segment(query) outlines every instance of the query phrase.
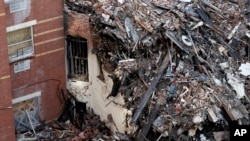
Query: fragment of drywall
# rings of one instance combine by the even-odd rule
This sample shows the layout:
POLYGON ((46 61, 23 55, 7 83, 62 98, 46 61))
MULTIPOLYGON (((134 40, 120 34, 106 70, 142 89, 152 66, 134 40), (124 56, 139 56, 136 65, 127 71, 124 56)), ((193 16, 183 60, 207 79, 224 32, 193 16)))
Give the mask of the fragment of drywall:
POLYGON ((232 73, 228 72, 227 74, 228 84, 230 84, 230 85, 236 92, 237 96, 239 99, 244 97, 245 96, 244 81, 239 78, 236 78, 238 77, 232 75, 232 73))
POLYGON ((248 63, 245 63, 241 64, 241 66, 239 68, 241 74, 245 76, 249 76, 250 74, 250 63, 246 62, 248 63))

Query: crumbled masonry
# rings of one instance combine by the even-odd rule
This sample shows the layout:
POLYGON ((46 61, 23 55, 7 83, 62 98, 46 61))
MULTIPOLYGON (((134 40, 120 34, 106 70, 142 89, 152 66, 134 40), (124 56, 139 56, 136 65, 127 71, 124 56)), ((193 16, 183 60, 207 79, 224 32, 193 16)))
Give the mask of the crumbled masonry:
MULTIPOLYGON (((101 69, 106 72, 115 83, 110 94, 106 99, 115 99, 119 93, 126 101, 122 107, 128 110, 127 118, 125 122, 127 129, 125 133, 112 133, 108 130, 102 131, 102 126, 96 129, 99 136, 91 129, 90 136, 95 136, 91 139, 108 140, 134 140, 138 141, 149 140, 176 140, 180 141, 191 140, 228 140, 228 132, 232 124, 250 125, 250 72, 250 0, 239 1, 225 0, 178 0, 119 0, 115 1, 107 0, 93 1, 67 0, 65 7, 66 12, 73 11, 77 13, 85 14, 90 17, 91 31, 93 35, 94 48, 91 52, 97 55, 101 69)), ((82 33, 71 33, 80 37, 82 33)), ((96 124, 105 124, 97 120, 96 124)), ((80 128, 84 133, 87 129, 80 128)))

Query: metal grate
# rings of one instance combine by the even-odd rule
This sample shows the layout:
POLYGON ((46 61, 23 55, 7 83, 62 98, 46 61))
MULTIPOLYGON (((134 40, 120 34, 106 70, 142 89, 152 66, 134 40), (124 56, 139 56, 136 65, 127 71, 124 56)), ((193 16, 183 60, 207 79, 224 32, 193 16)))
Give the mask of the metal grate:
POLYGON ((25 47, 27 48, 22 48, 17 50, 17 55, 16 53, 17 57, 26 55, 27 54, 32 54, 33 50, 33 48, 31 47, 25 47))
POLYGON ((14 72, 16 73, 30 69, 30 60, 23 60, 25 61, 21 61, 14 64, 14 72))
POLYGON ((27 9, 27 0, 14 0, 10 2, 10 13, 12 13, 27 9))
POLYGON ((27 100, 14 104, 13 107, 14 113, 15 127, 17 131, 22 132, 29 130, 31 130, 31 126, 29 121, 28 118, 26 111, 27 111, 31 119, 31 122, 33 126, 35 126, 39 125, 39 110, 37 100, 37 98, 32 98, 34 99, 27 100))
POLYGON ((67 54, 68 64, 67 62, 68 70, 68 75, 69 79, 72 79, 82 81, 88 81, 88 57, 87 40, 83 38, 80 38, 71 36, 67 36, 67 54))

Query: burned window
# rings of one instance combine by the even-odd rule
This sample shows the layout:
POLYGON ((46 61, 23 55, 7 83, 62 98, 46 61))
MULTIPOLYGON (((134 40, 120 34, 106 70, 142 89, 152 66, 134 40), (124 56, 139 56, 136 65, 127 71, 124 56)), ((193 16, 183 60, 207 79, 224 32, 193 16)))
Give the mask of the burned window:
POLYGON ((77 80, 82 81, 88 81, 88 63, 87 56, 88 58, 87 50, 87 40, 83 38, 75 37, 71 36, 67 36, 67 50, 68 76, 69 79, 77 80))

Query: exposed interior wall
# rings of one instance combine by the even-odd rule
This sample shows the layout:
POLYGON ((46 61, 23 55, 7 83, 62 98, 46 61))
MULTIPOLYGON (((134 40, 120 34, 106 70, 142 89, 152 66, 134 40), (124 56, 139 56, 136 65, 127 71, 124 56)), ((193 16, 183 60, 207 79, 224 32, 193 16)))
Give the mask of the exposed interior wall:
POLYGON ((88 60, 89 78, 89 82, 73 81, 69 79, 67 81, 67 88, 79 101, 87 103, 87 106, 92 109, 96 114, 100 115, 102 121, 106 121, 107 125, 111 128, 112 131, 118 131, 124 133, 125 130, 127 109, 121 107, 124 103, 123 99, 118 96, 112 100, 107 98, 107 97, 111 91, 113 85, 113 81, 108 76, 107 72, 103 71, 103 73, 105 80, 104 82, 97 77, 100 73, 100 67, 98 63, 96 55, 91 52, 93 48, 93 44, 92 39, 89 22, 89 18, 86 14, 69 13, 65 16, 67 16, 68 24, 67 23, 68 28, 66 34, 73 36, 79 36, 83 38, 87 39, 88 45, 88 60), (114 122, 111 122, 108 117, 112 117, 114 122), (78 29, 75 32, 74 29, 78 29), (82 24, 75 24, 80 23, 82 24))
POLYGON ((89 82, 74 81, 68 80, 67 83, 67 89, 81 102, 87 103, 87 107, 91 108, 96 114, 100 115, 101 119, 101 120, 106 121, 107 125, 111 128, 112 131, 118 131, 122 133, 124 133, 125 129, 127 109, 121 107, 125 103, 124 102, 123 98, 119 95, 115 98, 111 98, 107 99, 107 97, 110 93, 113 85, 112 79, 108 77, 108 73, 104 71, 103 70, 104 74, 105 82, 104 82, 100 80, 95 76, 99 76, 99 71, 98 73, 99 67, 97 61, 96 55, 92 54, 89 54, 88 58, 89 66, 89 82), (114 125, 111 121, 107 120, 109 115, 111 115, 113 119, 114 123, 114 125))
MULTIPOLYGON (((124 133, 125 132, 126 120, 127 109, 123 108, 122 106, 124 103, 123 99, 119 94, 117 97, 113 98, 111 97, 107 99, 107 96, 110 94, 113 84, 112 80, 108 77, 106 72, 104 72, 105 83, 100 80, 96 77, 98 73, 93 73, 92 76, 92 84, 90 88, 91 92, 90 107, 93 108, 96 113, 100 115, 102 120, 107 121, 109 127, 110 126, 112 131, 118 131, 122 133, 124 133), (114 122, 115 123, 113 123, 107 119, 109 115, 111 115, 114 122)), ((97 64, 96 56, 94 54, 92 58, 96 58, 91 60, 92 64, 97 64)), ((95 70, 93 69, 98 69, 98 67, 93 66, 88 69, 90 69, 95 70)))

